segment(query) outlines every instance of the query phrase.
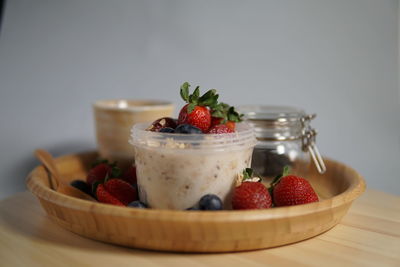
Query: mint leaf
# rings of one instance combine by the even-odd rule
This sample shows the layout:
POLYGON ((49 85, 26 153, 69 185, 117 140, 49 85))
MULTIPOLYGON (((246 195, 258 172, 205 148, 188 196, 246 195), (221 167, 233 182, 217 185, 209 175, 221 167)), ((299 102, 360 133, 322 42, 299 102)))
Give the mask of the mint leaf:
POLYGON ((184 82, 180 88, 180 94, 182 98, 185 102, 189 102, 189 90, 190 84, 187 82, 185 82, 185 84, 184 82))

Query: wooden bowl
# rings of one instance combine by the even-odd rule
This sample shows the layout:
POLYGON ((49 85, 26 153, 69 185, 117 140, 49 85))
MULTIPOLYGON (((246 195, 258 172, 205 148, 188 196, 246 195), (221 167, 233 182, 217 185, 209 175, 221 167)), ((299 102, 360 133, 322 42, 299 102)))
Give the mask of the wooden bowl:
MULTIPOLYGON (((362 177, 353 169, 340 163, 326 159, 327 171, 324 175, 320 175, 315 172, 308 178, 321 198, 320 202, 288 207, 284 207, 261 210, 235 211, 179 211, 150 209, 146 210, 115 206, 87 201, 67 196, 54 191, 49 187, 48 174, 42 165, 37 167, 28 175, 27 184, 30 191, 37 196, 41 204, 51 219, 64 228, 80 235, 93 239, 125 246, 155 250, 186 252, 226 252, 252 250, 278 246, 300 241, 315 236, 328 230, 340 222, 352 203, 365 189, 365 183, 362 177)), ((89 165, 98 155, 94 152, 81 154, 64 156, 55 159, 61 175, 68 179, 84 179, 89 165)))

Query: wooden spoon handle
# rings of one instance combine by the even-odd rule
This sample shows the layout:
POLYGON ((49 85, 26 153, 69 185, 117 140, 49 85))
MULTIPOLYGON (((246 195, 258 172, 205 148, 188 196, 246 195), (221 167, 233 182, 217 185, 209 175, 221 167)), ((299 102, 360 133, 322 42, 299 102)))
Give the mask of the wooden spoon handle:
POLYGON ((35 155, 41 162, 50 173, 50 174, 54 179, 56 182, 56 188, 52 188, 54 189, 58 192, 74 197, 87 200, 96 201, 94 198, 89 195, 84 193, 78 189, 71 186, 70 185, 63 182, 59 173, 53 157, 52 157, 50 153, 45 150, 40 149, 36 149, 34 153, 35 155))
POLYGON ((56 166, 55 165, 54 160, 50 153, 45 150, 40 149, 36 149, 34 153, 35 155, 40 161, 47 169, 50 173, 53 179, 52 179, 55 183, 55 188, 53 189, 57 190, 61 182, 60 175, 56 166))

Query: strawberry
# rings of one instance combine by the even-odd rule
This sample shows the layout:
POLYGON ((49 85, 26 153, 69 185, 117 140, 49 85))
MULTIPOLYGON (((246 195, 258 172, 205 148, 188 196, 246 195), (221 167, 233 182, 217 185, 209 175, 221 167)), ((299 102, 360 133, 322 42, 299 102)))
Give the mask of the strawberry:
POLYGON ((309 182, 304 178, 293 175, 286 175, 288 169, 285 168, 283 177, 278 177, 273 181, 271 185, 271 189, 275 206, 289 206, 310 203, 319 201, 318 196, 314 190, 309 182))
POLYGON ((193 110, 190 112, 188 112, 188 108, 189 104, 186 104, 181 110, 179 114, 178 120, 178 124, 189 124, 198 128, 205 132, 208 130, 211 124, 211 115, 209 110, 207 107, 199 106, 195 106, 193 110))
POLYGON ((123 180, 134 186, 138 185, 137 184, 136 168, 135 166, 131 166, 127 169, 126 169, 121 178, 123 180))
POLYGON ((225 124, 218 124, 211 127, 208 132, 210 134, 218 134, 229 133, 233 133, 234 131, 225 124))
POLYGON ((156 120, 145 130, 159 132, 160 130, 160 129, 168 127, 169 128, 175 129, 177 125, 177 121, 175 119, 168 117, 163 117, 161 118, 156 120))
POLYGON ((244 180, 241 184, 234 189, 232 200, 232 205, 233 209, 237 210, 244 209, 264 209, 272 207, 272 202, 271 197, 267 188, 261 183, 261 179, 257 179, 253 178, 253 170, 247 167, 243 172, 244 180))
POLYGON ((236 128, 236 123, 232 121, 225 121, 227 122, 223 123, 223 118, 212 117, 211 126, 212 127, 216 125, 223 124, 225 125, 234 132, 236 128))
POLYGON ((218 96, 215 89, 210 90, 200 97, 200 93, 199 86, 197 86, 192 95, 189 94, 189 90, 190 84, 186 82, 181 86, 180 93, 183 100, 187 103, 180 111, 178 118, 178 124, 189 124, 198 128, 202 130, 204 133, 207 132, 211 125, 211 114, 209 108, 215 108, 218 104, 218 96))
POLYGON ((126 205, 135 200, 138 200, 136 189, 131 185, 125 181, 124 181, 120 179, 110 179, 104 183, 104 187, 107 192, 118 200, 125 205, 126 205))
POLYGON ((99 202, 116 205, 121 206, 125 206, 124 204, 108 192, 105 188, 103 184, 99 184, 96 189, 96 195, 99 202))
POLYGON ((91 169, 90 169, 86 178, 86 181, 91 188, 95 182, 103 182, 107 175, 107 174, 111 173, 112 169, 112 166, 105 161, 102 161, 102 162, 96 165, 91 169))
POLYGON ((241 122, 243 114, 239 114, 235 109, 233 106, 229 106, 228 104, 224 103, 221 102, 213 108, 212 113, 212 118, 211 127, 215 125, 224 124, 234 132, 236 127, 236 122, 241 122))

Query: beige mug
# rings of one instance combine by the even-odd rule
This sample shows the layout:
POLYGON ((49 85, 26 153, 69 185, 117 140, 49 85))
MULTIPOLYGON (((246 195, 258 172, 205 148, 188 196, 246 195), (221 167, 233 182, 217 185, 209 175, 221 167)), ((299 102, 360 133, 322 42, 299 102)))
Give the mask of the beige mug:
POLYGON ((133 125, 142 122, 151 122, 162 117, 171 117, 174 110, 174 105, 170 102, 154 100, 137 100, 120 99, 116 100, 101 100, 94 103, 93 106, 97 144, 98 150, 100 157, 113 161, 117 161, 121 167, 133 163, 133 148, 128 142, 130 138, 130 132, 133 125))

